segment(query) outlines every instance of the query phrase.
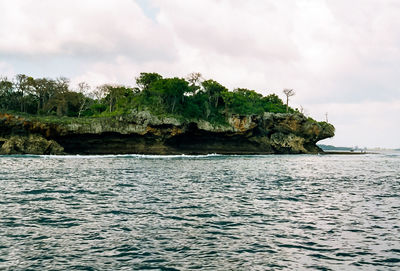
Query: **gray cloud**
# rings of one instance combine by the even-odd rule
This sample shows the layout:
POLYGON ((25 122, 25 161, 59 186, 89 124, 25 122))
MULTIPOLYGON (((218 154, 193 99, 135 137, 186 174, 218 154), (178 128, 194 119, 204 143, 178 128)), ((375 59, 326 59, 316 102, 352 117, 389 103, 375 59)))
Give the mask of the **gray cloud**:
MULTIPOLYGON (((246 83, 254 88, 261 89, 269 88, 280 89, 290 85, 305 93, 304 100, 312 101, 316 103, 331 101, 340 102, 350 102, 377 99, 381 101, 398 98, 400 94, 395 84, 397 77, 396 72, 400 62, 398 30, 399 19, 393 9, 398 7, 389 1, 386 6, 383 1, 361 1, 359 8, 349 9, 348 2, 296 1, 191 1, 190 5, 186 5, 181 1, 155 1, 160 7, 159 22, 168 26, 180 42, 179 46, 186 51, 185 55, 197 54, 203 56, 211 55, 218 70, 211 72, 233 85, 242 85, 246 83), (265 73, 256 81, 247 80, 251 75, 265 73), (221 67, 217 63, 226 63, 225 71, 220 71, 221 67), (182 16, 173 16, 178 9, 182 16), (240 65, 245 66, 245 73, 241 71, 240 65)), ((194 60, 192 66, 206 67, 208 72, 212 68, 207 57, 194 60)))
POLYGON ((400 128, 391 124, 399 122, 399 108, 400 92, 398 88, 398 75, 400 68, 400 2, 392 0, 358 0, 350 2, 342 0, 281 0, 250 1, 228 0, 141 0, 137 2, 132 0, 15 0, 0 2, 0 8, 3 12, 0 21, 0 73, 5 74, 25 73, 40 76, 65 75, 71 77, 74 83, 84 80, 94 85, 109 82, 133 83, 135 75, 142 71, 155 71, 167 76, 183 76, 194 71, 202 72, 206 78, 213 78, 230 88, 245 87, 260 91, 265 94, 275 92, 279 94, 283 88, 290 87, 298 91, 292 100, 294 106, 302 106, 318 119, 324 119, 324 114, 328 111, 339 132, 333 143, 346 145, 346 137, 352 145, 357 137, 367 140, 362 144, 374 146, 381 142, 394 147, 400 145, 394 137, 384 136, 384 127, 390 127, 395 135, 399 135, 400 128), (373 125, 374 121, 379 122, 379 135, 364 137, 361 133, 365 127, 373 125), (387 112, 386 117, 375 111, 370 107, 387 112))

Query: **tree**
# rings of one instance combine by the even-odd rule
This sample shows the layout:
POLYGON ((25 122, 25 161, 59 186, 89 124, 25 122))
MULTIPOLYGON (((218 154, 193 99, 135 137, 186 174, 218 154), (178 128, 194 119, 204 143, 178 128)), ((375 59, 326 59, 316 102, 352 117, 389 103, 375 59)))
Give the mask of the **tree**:
POLYGON ((181 106, 184 102, 185 94, 191 92, 187 81, 183 79, 175 77, 176 78, 171 78, 161 79, 151 85, 149 92, 154 95, 159 95, 167 108, 171 113, 174 113, 177 106, 181 106))
POLYGON ((164 78, 156 73, 141 73, 136 79, 137 86, 133 88, 120 85, 102 85, 91 91, 89 85, 83 82, 78 84, 74 91, 69 89, 69 79, 61 77, 56 79, 40 78, 35 78, 20 74, 11 81, 0 77, 0 110, 13 110, 33 114, 56 114, 60 116, 77 116, 116 115, 127 114, 135 109, 138 111, 143 110, 148 110, 155 114, 170 114, 179 115, 188 119, 201 119, 213 122, 224 122, 231 114, 248 115, 259 115, 265 112, 280 113, 295 111, 289 105, 289 98, 295 94, 291 88, 282 90, 286 96, 286 104, 275 94, 263 96, 255 91, 243 88, 238 88, 232 91, 213 80, 203 80, 201 73, 190 73, 186 78, 164 78))
POLYGON ((209 99, 210 106, 214 105, 215 108, 219 107, 218 106, 219 100, 223 92, 228 91, 228 89, 217 82, 211 79, 203 82, 202 85, 206 94, 208 95, 209 99))
POLYGON ((14 109, 13 106, 14 106, 13 102, 16 102, 15 96, 13 90, 13 83, 10 81, 5 77, 0 77, 0 108, 6 110, 10 109, 14 109))
POLYGON ((63 114, 67 114, 68 116, 69 104, 71 103, 76 104, 76 96, 71 94, 69 90, 69 79, 68 79, 64 77, 58 77, 54 82, 54 88, 52 92, 53 92, 46 105, 45 104, 45 109, 49 112, 56 108, 56 112, 57 116, 62 116, 63 114))
POLYGON ((32 80, 33 92, 36 97, 37 103, 37 113, 42 113, 47 104, 49 99, 56 94, 57 90, 56 87, 56 83, 54 80, 45 78, 41 78, 33 79, 32 77, 32 80))
POLYGON ((80 82, 78 85, 78 93, 80 93, 79 100, 80 105, 78 113, 78 118, 80 117, 82 112, 85 108, 87 105, 88 99, 87 95, 89 94, 90 86, 85 82, 80 82))
POLYGON ((236 88, 233 92, 227 91, 223 91, 222 95, 225 105, 225 114, 232 113, 234 114, 245 115, 262 114, 264 111, 263 104, 262 95, 258 93, 253 90, 242 88, 236 88))
POLYGON ((126 108, 128 103, 129 97, 133 94, 133 90, 130 88, 125 87, 121 85, 115 85, 105 84, 97 88, 106 96, 104 96, 103 101, 104 102, 108 105, 109 111, 110 112, 112 112, 118 108, 126 108))
POLYGON ((104 86, 106 85, 99 85, 101 86, 97 86, 90 94, 90 97, 98 102, 106 96, 107 89, 104 86))
POLYGON ((140 73, 139 77, 136 78, 136 83, 140 91, 144 91, 148 90, 151 84, 157 81, 162 79, 162 76, 157 73, 142 73, 144 72, 140 73))
MULTIPOLYGON (((109 112, 113 112, 112 111, 116 102, 115 91, 113 91, 113 86, 108 84, 103 84, 97 88, 99 93, 101 93, 108 104, 109 112)), ((99 96, 100 98, 100 95, 99 96)))
POLYGON ((300 107, 299 112, 304 115, 305 110, 304 109, 302 105, 300 105, 300 107))
POLYGON ((189 84, 191 94, 193 95, 200 90, 201 86, 201 84, 203 80, 201 73, 195 72, 193 72, 186 76, 186 80, 188 81, 190 85, 189 84))
POLYGON ((270 94, 262 98, 264 102, 274 104, 282 104, 283 106, 283 101, 277 96, 279 95, 274 94, 270 94))
POLYGON ((26 111, 26 107, 25 104, 26 104, 25 100, 25 96, 28 94, 29 88, 28 76, 27 76, 23 74, 17 74, 15 78, 15 87, 17 91, 19 97, 18 99, 20 106, 20 112, 24 112, 26 111))
POLYGON ((288 105, 289 101, 289 97, 290 97, 295 95, 295 91, 292 89, 284 89, 283 92, 286 96, 286 112, 288 112, 289 107, 288 105))
POLYGON ((197 72, 192 72, 194 73, 190 73, 186 78, 186 79, 190 84, 195 85, 201 82, 202 78, 202 74, 197 72))

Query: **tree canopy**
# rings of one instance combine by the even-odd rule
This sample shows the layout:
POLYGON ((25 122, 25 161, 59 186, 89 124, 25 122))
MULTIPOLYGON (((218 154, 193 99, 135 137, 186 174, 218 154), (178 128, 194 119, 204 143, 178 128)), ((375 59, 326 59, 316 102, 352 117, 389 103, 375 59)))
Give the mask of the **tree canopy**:
POLYGON ((286 105, 275 93, 265 96, 255 91, 243 88, 238 88, 231 91, 213 79, 204 80, 200 73, 191 73, 185 79, 176 77, 170 78, 164 78, 156 73, 141 73, 135 80, 136 86, 128 86, 107 84, 91 89, 89 85, 84 82, 79 83, 76 89, 72 88, 68 79, 62 77, 54 79, 44 78, 35 78, 21 74, 10 80, 5 77, 0 77, 0 110, 5 111, 21 112, 36 115, 49 115, 79 117, 92 117, 122 115, 143 110, 147 110, 157 114, 180 116, 191 119, 202 119, 210 121, 215 121, 223 119, 230 115, 258 115, 267 112, 280 113, 296 111, 286 105))

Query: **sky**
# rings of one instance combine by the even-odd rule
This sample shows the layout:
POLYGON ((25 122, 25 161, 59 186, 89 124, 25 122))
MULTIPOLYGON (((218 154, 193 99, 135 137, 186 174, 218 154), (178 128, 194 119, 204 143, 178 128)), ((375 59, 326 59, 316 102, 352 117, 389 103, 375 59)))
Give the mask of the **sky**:
POLYGON ((283 88, 293 88, 297 93, 290 100, 290 106, 304 109, 305 114, 319 121, 327 120, 336 127, 336 137, 319 142, 339 146, 400 148, 400 15, 400 1, 394 0, 314 0, 151 0, 0 0, 0 76, 10 77, 21 73, 37 77, 54 77, 64 76, 70 78, 73 85, 85 81, 94 86, 106 83, 134 85, 135 77, 141 72, 156 72, 166 77, 184 77, 192 72, 199 72, 207 79, 213 79, 232 90, 241 87, 255 90, 265 95, 275 93, 284 99, 283 88))

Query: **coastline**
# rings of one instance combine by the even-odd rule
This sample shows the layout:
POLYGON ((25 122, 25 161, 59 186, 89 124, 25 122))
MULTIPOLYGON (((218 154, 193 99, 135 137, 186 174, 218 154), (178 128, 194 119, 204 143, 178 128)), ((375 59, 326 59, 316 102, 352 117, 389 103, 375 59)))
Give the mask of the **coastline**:
POLYGON ((225 124, 216 124, 202 120, 167 118, 162 118, 155 116, 148 112, 143 111, 128 115, 108 118, 78 119, 71 118, 67 123, 61 122, 57 123, 37 120, 31 120, 6 114, 0 114, 0 154, 79 154, 83 155, 98 154, 129 154, 178 155, 182 154, 191 155, 203 155, 217 153, 231 155, 274 154, 317 154, 323 151, 315 144, 320 140, 334 136, 334 127, 330 124, 322 122, 317 122, 300 114, 286 113, 265 113, 261 115, 242 116, 234 115, 227 117, 225 124))
POLYGON ((320 154, 327 155, 361 155, 372 154, 376 154, 378 153, 370 152, 358 152, 342 151, 325 151, 322 153, 320 154))

